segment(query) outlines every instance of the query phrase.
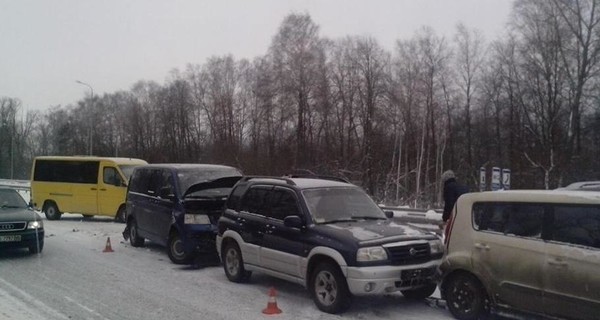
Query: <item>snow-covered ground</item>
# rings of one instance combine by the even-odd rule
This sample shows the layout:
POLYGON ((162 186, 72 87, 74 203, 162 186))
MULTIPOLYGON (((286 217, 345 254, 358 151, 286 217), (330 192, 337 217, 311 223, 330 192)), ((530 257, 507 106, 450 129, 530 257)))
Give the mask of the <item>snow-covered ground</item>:
POLYGON ((197 269, 171 264, 163 248, 146 241, 145 248, 133 248, 121 236, 124 226, 107 218, 95 218, 84 221, 80 215, 65 214, 60 221, 45 221, 46 238, 43 253, 39 255, 30 255, 25 251, 0 252, 0 319, 222 319, 264 319, 269 318, 296 319, 453 319, 448 311, 436 305, 437 300, 421 301, 408 301, 400 293, 376 297, 356 298, 349 311, 341 315, 332 315, 320 312, 313 303, 307 291, 301 286, 256 273, 248 284, 237 284, 229 282, 220 266, 197 269), (267 305, 269 287, 276 287, 278 306, 284 313, 274 316, 265 316, 261 312, 267 305), (102 253, 109 236, 114 253, 102 253))

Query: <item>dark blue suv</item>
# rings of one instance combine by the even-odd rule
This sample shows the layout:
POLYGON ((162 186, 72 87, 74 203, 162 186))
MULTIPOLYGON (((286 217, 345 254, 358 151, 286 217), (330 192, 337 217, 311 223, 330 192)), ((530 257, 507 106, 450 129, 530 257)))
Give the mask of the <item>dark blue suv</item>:
POLYGON ((123 235, 135 247, 143 246, 146 239, 166 247, 168 255, 172 262, 178 264, 193 263, 198 254, 215 255, 215 238, 217 231, 216 225, 231 188, 241 177, 241 172, 236 168, 219 165, 197 164, 156 164, 136 167, 131 177, 128 187, 126 203, 126 217, 127 225, 123 235))
POLYGON ((227 201, 225 210, 218 224, 217 249, 222 260, 226 276, 233 282, 247 281, 252 271, 258 271, 306 286, 319 310, 331 313, 341 312, 349 307, 352 295, 364 295, 381 294, 399 291, 407 298, 420 299, 430 296, 436 289, 435 275, 445 249, 438 236, 392 221, 361 188, 341 180, 321 177, 294 177, 290 178, 262 177, 245 177, 237 183, 227 201))

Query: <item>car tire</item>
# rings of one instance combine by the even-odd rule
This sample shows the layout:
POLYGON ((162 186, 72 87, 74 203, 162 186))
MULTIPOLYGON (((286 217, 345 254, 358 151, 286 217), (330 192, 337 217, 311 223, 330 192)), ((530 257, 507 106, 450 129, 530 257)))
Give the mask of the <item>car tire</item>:
POLYGON ((433 283, 416 289, 406 290, 402 290, 401 292, 405 298, 413 300, 421 300, 426 298, 432 295, 435 291, 437 287, 436 284, 433 283))
POLYGON ((180 235, 177 231, 172 231, 170 235, 168 240, 167 251, 169 257, 172 262, 176 264, 188 264, 192 259, 191 255, 186 253, 184 247, 183 241, 180 235))
POLYGON ((251 276, 251 272, 245 270, 242 256, 241 251, 238 245, 234 242, 228 242, 222 250, 222 258, 224 270, 227 277, 230 281, 237 283, 247 282, 251 276))
POLYGON ((118 210, 115 216, 115 221, 125 223, 126 221, 126 210, 125 206, 122 205, 118 210))
POLYGON ((489 314, 489 298, 484 288, 478 279, 471 275, 465 273, 461 273, 451 277, 448 282, 444 287, 444 295, 448 308, 454 317, 460 320, 468 320, 485 319, 489 314))
POLYGON ((340 313, 346 310, 350 307, 352 296, 348 288, 346 279, 341 272, 338 266, 329 262, 327 262, 318 264, 312 273, 309 284, 310 293, 316 306, 322 311, 333 314, 340 313))
POLYGON ((41 253, 43 249, 44 244, 45 243, 41 242, 40 243, 29 246, 28 249, 30 254, 34 254, 41 253))
POLYGON ((138 230, 137 223, 134 219, 131 219, 128 226, 129 230, 129 238, 130 244, 134 247, 141 247, 145 244, 145 240, 144 238, 139 236, 138 234, 138 230))
POLYGON ((47 219, 50 220, 59 220, 61 216, 61 213, 55 203, 51 201, 50 201, 48 202, 47 202, 44 208, 44 212, 47 219))

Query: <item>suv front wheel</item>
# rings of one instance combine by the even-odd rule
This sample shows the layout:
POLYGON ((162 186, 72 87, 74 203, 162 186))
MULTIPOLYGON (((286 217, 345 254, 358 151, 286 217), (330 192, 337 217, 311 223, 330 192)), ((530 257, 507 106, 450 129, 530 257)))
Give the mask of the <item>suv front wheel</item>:
POLYGON ((224 270, 228 279, 233 282, 239 283, 247 281, 250 278, 251 272, 244 269, 244 265, 243 260, 239 246, 233 242, 229 242, 224 246, 224 250, 222 252, 222 258, 224 270))
POLYGON ((309 284, 310 292, 317 307, 322 311, 333 314, 343 312, 349 308, 352 298, 345 278, 337 266, 329 262, 325 262, 317 265, 312 274, 309 284))

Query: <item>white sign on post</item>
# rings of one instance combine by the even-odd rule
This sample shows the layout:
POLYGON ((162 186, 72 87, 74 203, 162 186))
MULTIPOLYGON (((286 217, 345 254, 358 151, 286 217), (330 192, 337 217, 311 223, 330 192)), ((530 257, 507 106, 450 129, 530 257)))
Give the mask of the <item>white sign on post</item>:
POLYGON ((510 169, 508 169, 504 168, 503 170, 502 168, 502 184, 504 189, 506 190, 510 190, 511 178, 511 173, 510 169))
POLYGON ((480 192, 481 192, 485 191, 486 187, 486 170, 484 167, 480 167, 480 182, 479 186, 480 192))
POLYGON ((501 189, 501 169, 498 167, 493 167, 492 172, 492 178, 491 185, 492 191, 496 191, 501 189))

